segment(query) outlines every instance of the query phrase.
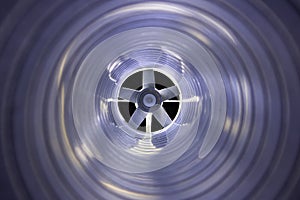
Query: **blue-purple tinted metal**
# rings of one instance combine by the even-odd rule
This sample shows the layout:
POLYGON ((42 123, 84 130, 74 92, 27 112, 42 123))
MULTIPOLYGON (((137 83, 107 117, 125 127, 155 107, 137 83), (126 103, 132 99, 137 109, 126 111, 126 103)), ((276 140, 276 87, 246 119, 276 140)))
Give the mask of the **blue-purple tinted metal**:
POLYGON ((220 1, 175 0, 171 1, 32 1, 1 1, 0 63, 1 113, 1 132, 0 199, 9 199, 165 199, 299 199, 300 158, 299 150, 300 144, 300 96, 299 5, 298 1, 242 1, 238 0, 220 1), (119 115, 116 108, 120 86, 126 75, 139 70, 149 70, 149 68, 162 72, 173 81, 179 89, 181 107, 177 118, 159 133, 150 133, 152 140, 142 140, 149 136, 132 129, 119 115))

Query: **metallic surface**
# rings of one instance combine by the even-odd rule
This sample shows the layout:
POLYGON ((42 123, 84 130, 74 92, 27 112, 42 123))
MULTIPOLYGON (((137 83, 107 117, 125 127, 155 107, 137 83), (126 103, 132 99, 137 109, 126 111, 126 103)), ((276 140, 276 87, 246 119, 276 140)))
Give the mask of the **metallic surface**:
MULTIPOLYGON (((256 199, 300 199, 300 156, 300 80, 300 27, 300 3, 296 0, 285 1, 207 0, 140 1, 136 0, 92 1, 24 1, 1 1, 0 29, 1 155, 1 176, 0 199, 89 199, 256 199), (143 118, 151 124, 155 117, 162 125, 162 130, 153 133, 147 124, 145 132, 136 130, 134 116, 128 124, 121 115, 118 106, 119 98, 132 101, 131 93, 122 87, 122 82, 131 74, 137 71, 151 72, 153 69, 164 74, 179 88, 170 88, 159 93, 166 102, 180 102, 177 116, 171 123, 162 109, 153 119, 147 114, 136 113, 137 118, 143 118), (172 93, 177 93, 181 97, 175 101, 171 99, 172 93)), ((145 88, 154 83, 151 73, 144 76, 141 82, 145 88)))

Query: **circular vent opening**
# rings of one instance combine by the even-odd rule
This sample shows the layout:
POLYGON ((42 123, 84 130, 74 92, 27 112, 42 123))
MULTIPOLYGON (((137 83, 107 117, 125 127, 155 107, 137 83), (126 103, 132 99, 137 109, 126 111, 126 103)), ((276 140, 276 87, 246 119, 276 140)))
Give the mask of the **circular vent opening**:
POLYGON ((130 127, 145 132, 155 132, 163 129, 171 124, 175 119, 178 113, 180 106, 180 90, 169 77, 159 72, 152 69, 146 69, 136 72, 131 75, 123 82, 118 96, 119 100, 118 104, 119 110, 124 119, 130 127))

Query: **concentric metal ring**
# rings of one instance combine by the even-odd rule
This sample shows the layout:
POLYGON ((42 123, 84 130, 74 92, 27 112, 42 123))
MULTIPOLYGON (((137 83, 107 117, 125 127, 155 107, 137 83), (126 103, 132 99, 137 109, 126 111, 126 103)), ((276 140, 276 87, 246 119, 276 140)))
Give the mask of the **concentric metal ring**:
POLYGON ((8 174, 19 199, 118 199, 282 199, 297 198, 296 186, 299 186, 299 162, 300 125, 298 121, 300 115, 299 46, 279 19, 263 2, 234 1, 154 1, 64 2, 60 3, 19 1, 1 25, 1 82, 1 145, 8 174), (173 120, 172 125, 148 137, 143 133, 126 126, 118 108, 118 99, 123 80, 130 74, 150 67, 171 77, 180 90, 180 114, 173 120))

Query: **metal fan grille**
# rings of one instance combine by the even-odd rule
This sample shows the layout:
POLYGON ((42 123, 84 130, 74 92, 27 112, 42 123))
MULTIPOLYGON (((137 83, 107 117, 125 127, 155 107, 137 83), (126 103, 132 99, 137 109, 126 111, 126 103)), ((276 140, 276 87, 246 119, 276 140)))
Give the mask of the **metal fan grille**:
POLYGON ((176 117, 178 113, 180 105, 180 90, 168 77, 152 69, 144 69, 131 75, 123 82, 123 83, 119 93, 119 99, 118 103, 119 109, 126 122, 128 122, 131 127, 147 133, 155 132, 163 129, 170 125, 176 117))

